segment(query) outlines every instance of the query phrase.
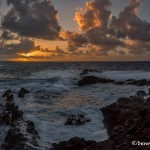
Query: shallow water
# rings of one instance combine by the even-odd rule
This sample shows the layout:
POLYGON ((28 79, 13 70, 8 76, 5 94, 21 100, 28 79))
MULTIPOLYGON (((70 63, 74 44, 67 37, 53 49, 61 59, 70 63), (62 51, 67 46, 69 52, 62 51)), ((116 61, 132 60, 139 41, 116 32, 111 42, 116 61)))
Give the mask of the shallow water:
MULTIPOLYGON (((40 145, 45 147, 49 147, 53 142, 57 143, 63 140, 67 140, 74 136, 82 137, 88 140, 102 141, 108 138, 107 132, 103 124, 103 117, 100 108, 104 107, 116 101, 118 97, 134 95, 137 90, 143 89, 147 90, 148 86, 140 87, 129 85, 98 84, 82 87, 78 87, 76 84, 80 77, 79 75, 84 68, 90 68, 100 70, 103 72, 101 73, 91 73, 91 75, 113 79, 117 80, 117 81, 129 79, 150 79, 150 63, 146 62, 121 63, 102 63, 98 62, 94 63, 8 63, 2 62, 4 63, 0 63, 0 94, 2 95, 3 92, 8 89, 12 89, 14 93, 16 102, 23 111, 24 113, 24 118, 27 120, 32 120, 35 124, 41 138, 40 145), (64 123, 67 116, 73 114, 83 114, 92 120, 88 123, 82 126, 65 126, 64 123), (19 99, 16 92, 22 87, 27 89, 31 92, 25 95, 25 99, 19 99)), ((4 140, 7 129, 6 127, 0 127, 0 142, 4 140)), ((1 104, 3 100, 2 98, 1 104)))

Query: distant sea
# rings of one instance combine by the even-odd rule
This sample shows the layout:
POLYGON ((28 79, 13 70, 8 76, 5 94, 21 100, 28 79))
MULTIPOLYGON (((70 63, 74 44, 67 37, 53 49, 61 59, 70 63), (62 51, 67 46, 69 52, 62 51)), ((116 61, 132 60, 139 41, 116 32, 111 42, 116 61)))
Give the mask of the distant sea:
MULTIPOLYGON (((76 84, 80 77, 80 73, 85 69, 95 69, 102 72, 91 72, 90 75, 92 75, 104 78, 115 79, 116 81, 120 81, 130 79, 150 79, 150 62, 0 62, 0 97, 6 90, 11 89, 14 93, 18 92, 21 87, 25 88, 31 92, 25 95, 24 99, 19 98, 15 94, 15 101, 24 112, 24 118, 27 120, 32 120, 35 124, 35 126, 40 135, 41 139, 40 145, 48 147, 54 142, 57 143, 63 140, 67 140, 75 136, 84 138, 87 140, 93 140, 100 141, 104 140, 108 138, 107 132, 103 124, 103 117, 100 108, 104 107, 116 101, 120 97, 134 95, 137 90, 143 89, 147 90, 147 86, 142 87, 131 85, 98 84, 91 85, 82 87, 78 87, 76 84), (64 123, 67 116, 73 114, 83 114, 92 120, 88 123, 82 126, 65 126, 64 123)), ((8 127, 2 126, 4 127, 0 127, 0 143, 2 143, 6 134, 8 127)))

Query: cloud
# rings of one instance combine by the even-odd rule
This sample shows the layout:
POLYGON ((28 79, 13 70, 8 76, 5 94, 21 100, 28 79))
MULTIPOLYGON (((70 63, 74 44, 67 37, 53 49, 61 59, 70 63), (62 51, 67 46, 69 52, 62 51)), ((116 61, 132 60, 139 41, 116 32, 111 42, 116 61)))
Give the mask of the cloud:
POLYGON ((131 0, 130 3, 130 5, 125 8, 119 15, 118 17, 113 16, 112 18, 111 27, 115 29, 116 31, 116 33, 115 33, 117 37, 124 40, 125 42, 125 46, 129 51, 130 54, 138 55, 148 53, 146 52, 150 52, 150 47, 149 49, 150 43, 150 23, 146 21, 141 20, 138 16, 140 6, 143 1, 144 0, 131 0))
POLYGON ((128 54, 123 51, 118 49, 125 49, 127 50, 129 54, 136 54, 149 52, 150 34, 150 23, 146 21, 141 20, 138 16, 139 11, 141 5, 144 0, 131 0, 129 1, 129 5, 117 16, 113 16, 109 8, 111 6, 111 2, 108 0, 94 0, 86 3, 86 8, 84 9, 80 8, 76 13, 75 16, 75 20, 77 21, 79 28, 82 32, 79 34, 80 33, 65 31, 62 35, 62 37, 66 40, 68 40, 68 49, 74 51, 83 47, 87 47, 88 51, 90 46, 91 45, 96 48, 97 54, 100 55, 107 55, 114 53, 122 55, 126 54, 128 54), (134 41, 134 44, 128 43, 130 41, 134 41))
POLYGON ((116 37, 114 33, 114 29, 108 27, 111 20, 111 16, 112 16, 110 9, 109 11, 109 6, 111 6, 111 2, 108 0, 93 0, 95 1, 88 2, 87 1, 85 10, 83 9, 78 10, 75 15, 75 20, 76 20, 79 26, 79 28, 82 32, 81 34, 67 31, 63 32, 62 37, 67 40, 68 40, 68 47, 69 51, 71 50, 75 51, 77 49, 81 47, 88 47, 88 45, 98 46, 99 48, 99 50, 104 51, 100 53, 104 55, 108 55, 109 51, 114 50, 118 47, 123 45, 124 43, 116 37))
POLYGON ((2 22, 2 27, 3 29, 7 29, 22 36, 32 37, 35 38, 51 40, 55 40, 58 39, 61 28, 59 25, 58 20, 58 12, 52 4, 52 2, 48 0, 7 0, 8 5, 9 5, 13 6, 11 8, 5 16, 3 17, 2 22))
MULTIPOLYGON (((75 20, 78 24, 79 32, 61 30, 58 21, 58 12, 52 4, 51 0, 6 0, 11 9, 8 12, 2 19, 2 39, 11 40, 15 39, 17 34, 21 37, 30 37, 43 39, 50 40, 59 40, 66 41, 68 45, 66 51, 57 46, 54 50, 46 48, 45 49, 40 46, 36 46, 34 41, 29 39, 21 39, 18 43, 12 44, 4 43, 4 41, 1 41, 1 53, 5 55, 10 53, 10 56, 14 55, 18 55, 18 53, 29 53, 33 51, 40 52, 39 55, 31 55, 27 58, 36 59, 41 59, 69 57, 75 56, 80 57, 97 57, 102 56, 106 57, 118 55, 122 56, 133 55, 144 55, 150 52, 150 22, 143 20, 139 17, 140 6, 144 0, 129 0, 129 5, 120 12, 118 16, 113 16, 110 10, 111 4, 110 0, 92 0, 86 3, 85 9, 81 8, 76 11, 75 16, 75 20), (42 58, 43 52, 44 54, 42 58)), ((25 58, 27 56, 21 56, 25 58)))
POLYGON ((20 54, 18 53, 27 53, 32 52, 38 50, 40 50, 40 47, 39 46, 35 46, 35 42, 32 40, 25 38, 24 39, 20 39, 19 43, 14 43, 8 44, 6 43, 1 41, 1 43, 0 52, 1 56, 9 57, 10 58, 16 57, 20 54))
POLYGON ((54 52, 58 54, 62 54, 63 55, 68 53, 63 50, 58 47, 60 46, 56 46, 56 48, 54 52))
POLYGON ((108 10, 107 9, 107 8, 112 5, 111 4, 109 0, 95 0, 91 2, 87 2, 86 5, 86 9, 81 9, 77 12, 76 12, 75 16, 75 20, 76 20, 79 26, 79 29, 83 31, 86 31, 92 29, 94 27, 98 27, 103 28, 107 27, 109 18, 110 18, 111 14, 112 13, 108 10))
POLYGON ((16 35, 12 33, 7 30, 4 30, 1 36, 2 39, 5 40, 17 40, 18 39, 18 35, 17 37, 16 35))
POLYGON ((68 50, 69 52, 73 52, 77 50, 78 47, 82 47, 86 45, 88 43, 88 39, 87 38, 85 35, 74 32, 67 31, 63 31, 60 33, 60 37, 64 40, 70 41, 68 43, 68 50))
POLYGON ((127 37, 131 39, 143 41, 149 41, 150 39, 150 23, 146 22, 148 21, 143 21, 137 16, 140 5, 141 4, 143 0, 131 0, 130 5, 125 8, 119 15, 119 17, 117 17, 113 16, 112 18, 111 27, 117 30, 116 33, 118 37, 119 38, 123 38, 127 37))

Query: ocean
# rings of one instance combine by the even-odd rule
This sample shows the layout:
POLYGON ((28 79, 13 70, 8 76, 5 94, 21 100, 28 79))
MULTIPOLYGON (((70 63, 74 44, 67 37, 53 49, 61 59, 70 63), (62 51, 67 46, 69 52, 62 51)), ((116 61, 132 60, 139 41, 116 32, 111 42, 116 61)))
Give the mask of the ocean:
MULTIPOLYGON (((111 83, 105 84, 100 83, 81 87, 77 86, 77 82, 80 78, 80 73, 85 69, 95 69, 101 72, 92 72, 87 75, 91 75, 103 78, 113 79, 117 81, 123 81, 129 79, 145 79, 150 80, 150 62, 0 62, 0 97, 6 90, 11 89, 14 94, 14 99, 16 103, 19 107, 24 113, 24 119, 33 121, 37 130, 39 134, 40 138, 39 144, 44 147, 50 147, 52 143, 57 143, 61 141, 68 140, 73 137, 80 137, 89 140, 102 141, 107 139, 108 135, 103 123, 103 115, 99 109, 115 102, 120 97, 135 95, 138 90, 147 90, 149 86, 121 85, 115 85, 111 83), (67 116, 76 114, 83 114, 92 121, 81 126, 64 126, 67 116), (22 87, 30 91, 30 93, 25 95, 25 98, 18 98, 17 93, 22 87)), ((3 143, 5 136, 10 127, 4 126, 0 126, 0 144, 3 143)), ((0 104, 4 101, 1 97, 0 104)), ((0 106, 0 112, 2 109, 0 106)))

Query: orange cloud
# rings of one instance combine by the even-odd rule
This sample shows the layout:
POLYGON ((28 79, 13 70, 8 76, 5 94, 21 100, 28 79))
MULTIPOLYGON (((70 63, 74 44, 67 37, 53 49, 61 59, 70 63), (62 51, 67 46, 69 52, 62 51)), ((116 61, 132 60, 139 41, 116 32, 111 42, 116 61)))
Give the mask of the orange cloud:
POLYGON ((111 16, 111 12, 105 9, 107 7, 111 5, 111 4, 108 0, 104 1, 94 0, 96 1, 88 2, 86 3, 86 7, 85 11, 84 9, 79 9, 78 13, 77 11, 75 15, 75 20, 76 20, 79 26, 79 29, 82 31, 86 31, 92 29, 94 27, 103 27, 107 25, 108 18, 111 16))

